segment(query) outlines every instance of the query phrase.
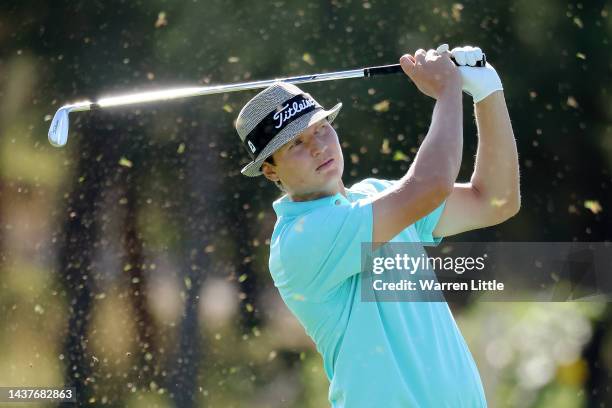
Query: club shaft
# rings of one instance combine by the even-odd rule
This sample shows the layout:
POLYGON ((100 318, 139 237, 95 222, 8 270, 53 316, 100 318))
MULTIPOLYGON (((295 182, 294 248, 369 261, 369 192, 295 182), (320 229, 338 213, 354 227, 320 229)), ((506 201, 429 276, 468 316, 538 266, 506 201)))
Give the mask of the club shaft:
MULTIPOLYGON (((265 88, 279 81, 295 84, 354 78, 370 77, 403 72, 400 64, 387 65, 332 72, 273 79, 222 85, 199 87, 178 88, 174 89, 138 93, 102 98, 95 102, 85 101, 70 105, 70 111, 83 111, 95 108, 102 108, 176 99, 197 96, 265 88)), ((478 66, 484 66, 486 62, 485 56, 482 61, 478 61, 478 66)))
POLYGON ((365 69, 355 69, 353 70, 341 71, 328 73, 314 74, 269 80, 265 80, 213 86, 181 88, 166 90, 145 92, 102 98, 95 102, 91 102, 87 101, 78 103, 72 105, 71 111, 82 111, 89 110, 93 108, 102 108, 158 101, 170 100, 196 96, 266 88, 276 82, 280 81, 294 84, 364 77, 365 75, 365 69))

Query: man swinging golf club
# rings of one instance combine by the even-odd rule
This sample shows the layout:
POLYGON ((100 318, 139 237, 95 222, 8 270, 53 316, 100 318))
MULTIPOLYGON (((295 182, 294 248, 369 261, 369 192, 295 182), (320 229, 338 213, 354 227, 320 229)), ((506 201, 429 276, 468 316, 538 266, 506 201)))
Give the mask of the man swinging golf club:
POLYGON ((332 407, 486 407, 486 400, 476 364, 445 302, 362 302, 360 298, 361 244, 372 242, 439 242, 443 237, 500 223, 516 214, 520 206, 518 156, 499 76, 491 65, 481 68, 473 67, 482 54, 480 48, 460 47, 449 52, 447 47, 403 55, 400 60, 401 68, 422 93, 436 100, 430 128, 407 173, 397 181, 368 178, 348 188, 342 181, 344 162, 338 136, 331 124, 338 114, 342 103, 327 111, 311 96, 292 84, 277 83, 260 92, 244 106, 237 119, 236 129, 253 160, 241 170, 247 176, 263 175, 281 187, 286 194, 272 204, 278 217, 271 240, 269 266, 272 277, 284 301, 301 323, 321 354, 330 386, 328 397, 332 407), (462 89, 473 96, 479 140, 474 170, 469 183, 456 183, 462 156, 462 89), (450 61, 451 54, 459 66, 450 61))

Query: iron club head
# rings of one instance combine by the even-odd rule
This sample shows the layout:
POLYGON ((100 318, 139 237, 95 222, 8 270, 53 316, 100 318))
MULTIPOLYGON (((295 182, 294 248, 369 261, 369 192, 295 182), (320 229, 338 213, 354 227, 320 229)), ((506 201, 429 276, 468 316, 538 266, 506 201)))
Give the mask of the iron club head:
POLYGON ((87 101, 66 105, 65 105, 58 109, 53 118, 49 129, 48 136, 49 142, 56 147, 63 147, 67 143, 69 127, 69 113, 73 111, 83 111, 90 110, 93 103, 87 101))
POLYGON ((49 129, 48 136, 49 141, 52 145, 56 147, 60 147, 64 146, 67 142, 69 126, 69 115, 70 109, 68 106, 64 106, 58 109, 53 118, 49 129))

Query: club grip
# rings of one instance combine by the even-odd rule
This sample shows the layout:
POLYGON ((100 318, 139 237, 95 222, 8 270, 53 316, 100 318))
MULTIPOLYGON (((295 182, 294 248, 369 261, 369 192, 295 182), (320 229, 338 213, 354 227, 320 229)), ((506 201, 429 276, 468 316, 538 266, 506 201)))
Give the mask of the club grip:
MULTIPOLYGON (((403 73, 403 71, 400 64, 389 64, 391 65, 376 66, 374 67, 364 68, 364 77, 371 77, 381 75, 385 75, 399 73, 403 73)), ((486 64, 486 57, 484 53, 481 60, 477 61, 476 67, 484 67, 486 64)), ((451 56, 451 60, 458 66, 460 65, 451 56)))

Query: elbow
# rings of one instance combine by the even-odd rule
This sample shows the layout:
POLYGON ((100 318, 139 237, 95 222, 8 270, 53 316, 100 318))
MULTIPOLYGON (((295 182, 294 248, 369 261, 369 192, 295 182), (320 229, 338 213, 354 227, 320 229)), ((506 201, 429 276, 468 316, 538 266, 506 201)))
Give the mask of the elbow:
POLYGON ((452 193, 457 174, 451 174, 448 172, 440 171, 436 171, 428 177, 427 183, 430 187, 432 194, 439 197, 440 201, 444 200, 452 193))
POLYGON ((427 201, 435 201, 439 206, 453 192, 455 181, 459 171, 453 171, 443 166, 432 168, 428 168, 420 166, 413 166, 408 173, 406 182, 412 184, 410 189, 413 193, 419 190, 427 201))
MULTIPOLYGON (((520 210, 521 205, 521 201, 520 194, 518 194, 514 197, 504 202, 503 200, 497 204, 497 206, 494 211, 491 212, 490 219, 490 225, 494 225, 502 223, 510 219, 518 214, 520 210)), ((495 206, 495 203, 492 203, 492 206, 495 206)))
POLYGON ((452 193, 454 186, 454 182, 446 178, 438 178, 432 180, 430 184, 431 186, 431 195, 433 200, 437 202, 438 205, 448 198, 448 196, 452 193))
POLYGON ((493 194, 490 192, 485 192, 482 188, 472 184, 473 191, 477 198, 482 204, 482 214, 483 226, 493 226, 504 222, 517 215, 520 210, 521 202, 520 189, 518 185, 504 191, 493 194))
POLYGON ((509 205, 508 208, 503 211, 500 215, 500 219, 499 223, 507 221, 513 217, 517 215, 520 210, 520 201, 515 204, 509 205))
POLYGON ((440 205, 452 193, 454 186, 454 178, 451 177, 443 172, 435 171, 423 176, 417 172, 413 174, 408 174, 403 183, 408 194, 414 197, 415 195, 421 197, 421 201, 425 201, 430 203, 440 205))

